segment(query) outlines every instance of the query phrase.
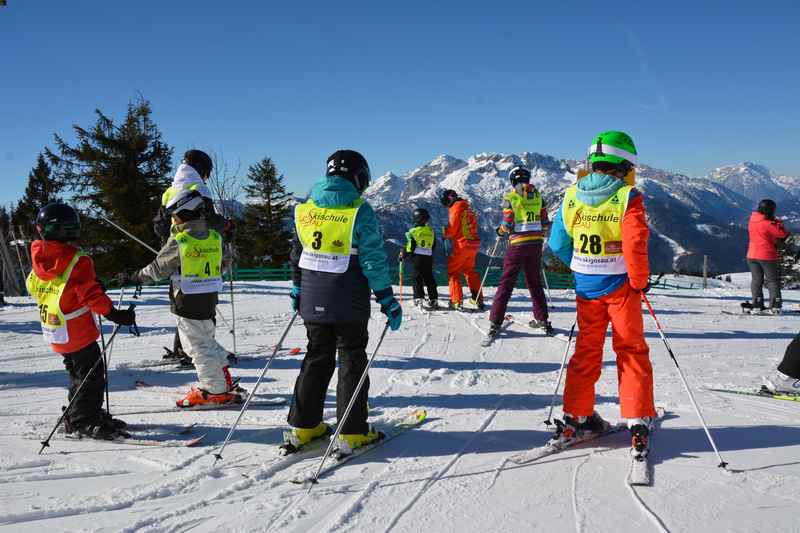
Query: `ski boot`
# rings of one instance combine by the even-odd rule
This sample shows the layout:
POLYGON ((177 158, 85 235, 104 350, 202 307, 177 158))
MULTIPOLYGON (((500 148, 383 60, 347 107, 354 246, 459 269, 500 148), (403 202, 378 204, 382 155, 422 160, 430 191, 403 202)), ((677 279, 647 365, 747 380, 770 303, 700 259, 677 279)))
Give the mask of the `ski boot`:
POLYGON ((362 434, 340 434, 338 437, 338 448, 337 453, 341 456, 350 455, 356 449, 377 441, 384 437, 385 435, 370 425, 368 433, 362 434))
POLYGON ((121 438, 128 438, 132 435, 122 428, 115 427, 113 423, 109 422, 110 418, 105 418, 106 413, 104 412, 96 420, 80 421, 76 423, 68 421, 69 417, 65 417, 64 421, 65 425, 65 433, 77 436, 77 438, 89 438, 99 440, 115 440, 121 438))
POLYGON ((767 309, 766 312, 773 315, 780 315, 781 313, 781 308, 779 307, 771 307, 767 309))
POLYGON ((762 390, 763 390, 770 394, 800 395, 800 380, 788 376, 776 370, 769 378, 763 378, 762 390))
POLYGON ((652 422, 651 417, 644 417, 642 418, 632 418, 627 420, 627 424, 630 431, 632 440, 631 445, 631 453, 642 459, 646 457, 648 452, 648 441, 650 429, 652 422))
POLYGON ((451 310, 459 311, 463 311, 464 310, 462 302, 454 302, 450 301, 448 304, 448 308, 451 310))
POLYGON ((279 447, 281 455, 288 455, 299 451, 311 442, 329 435, 332 431, 331 426, 321 421, 318 425, 313 428, 292 428, 291 431, 284 431, 283 436, 284 441, 279 447))
POLYGON ((482 296, 478 296, 477 298, 473 295, 470 299, 470 303, 473 304, 478 311, 485 311, 486 307, 484 303, 483 298, 482 296))
POLYGON ((105 422, 115 428, 119 430, 123 430, 128 426, 126 422, 120 419, 114 418, 105 410, 101 410, 102 415, 101 415, 105 422))
POLYGON ((749 302, 744 302, 740 304, 743 313, 750 314, 760 314, 764 312, 765 308, 762 303, 758 303, 755 305, 749 302))
POLYGON ((225 406, 239 404, 243 401, 242 397, 238 394, 227 392, 217 394, 213 394, 199 388, 193 386, 184 398, 176 401, 177 407, 181 408, 206 407, 225 406))
POLYGON ((414 298, 413 301, 413 305, 418 308, 420 309, 424 309, 423 302, 424 301, 420 298, 414 298))
POLYGON ((553 335, 554 329, 550 321, 546 320, 539 321, 539 320, 534 319, 529 322, 529 327, 536 329, 542 329, 546 335, 553 335))
POLYGON ((480 346, 486 347, 492 344, 499 334, 501 328, 501 324, 491 323, 489 329, 486 335, 482 341, 481 339, 480 346))
POLYGON ((547 444, 554 446, 560 446, 568 443, 574 438, 584 433, 602 433, 608 430, 612 426, 595 411, 591 416, 581 416, 575 417, 565 413, 563 421, 555 419, 556 429, 555 433, 547 444))
POLYGON ((229 393, 236 394, 246 397, 250 392, 239 385, 240 378, 233 379, 230 373, 228 365, 227 367, 223 367, 223 372, 225 376, 226 385, 229 393))
POLYGON ((424 304, 426 309, 431 310, 438 310, 439 306, 438 299, 430 299, 430 298, 426 300, 425 304, 424 304))

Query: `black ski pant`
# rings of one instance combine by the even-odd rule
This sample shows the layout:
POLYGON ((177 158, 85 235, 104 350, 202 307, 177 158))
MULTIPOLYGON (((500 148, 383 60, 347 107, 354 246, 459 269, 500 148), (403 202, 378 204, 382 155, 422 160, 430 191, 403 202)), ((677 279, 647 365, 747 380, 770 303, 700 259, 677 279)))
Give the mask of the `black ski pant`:
POLYGON ((778 367, 778 371, 786 375, 796 379, 800 379, 800 333, 798 333, 792 340, 786 349, 783 359, 778 367))
POLYGON ((72 400, 87 375, 89 376, 67 414, 72 425, 81 425, 89 423, 96 423, 103 418, 102 406, 104 401, 105 379, 105 372, 101 349, 97 342, 93 342, 79 351, 63 354, 63 362, 69 376, 70 383, 68 399, 72 400))
MULTIPOLYGON (((368 340, 367 321, 352 323, 305 323, 308 338, 307 351, 295 384, 293 401, 288 416, 288 421, 291 426, 301 428, 314 428, 323 420, 323 409, 329 383, 336 368, 336 354, 338 349, 339 370, 336 393, 337 417, 340 423, 347 406, 353 395, 357 384, 366 367, 367 361, 366 348, 368 340)), ((367 423, 369 378, 367 377, 348 418, 342 425, 342 434, 364 434, 370 430, 367 423)))
POLYGON ((764 307, 764 302, 762 289, 765 281, 768 287, 770 298, 770 307, 775 308, 782 308, 782 303, 778 260, 772 260, 772 261, 748 259, 747 261, 751 272, 751 283, 752 305, 757 308, 764 307))
POLYGON ((427 288, 428 298, 433 301, 438 300, 438 292, 436 283, 433 272, 433 257, 416 254, 412 254, 411 259, 414 270, 414 274, 413 295, 414 299, 420 299, 424 298, 424 288, 427 288))

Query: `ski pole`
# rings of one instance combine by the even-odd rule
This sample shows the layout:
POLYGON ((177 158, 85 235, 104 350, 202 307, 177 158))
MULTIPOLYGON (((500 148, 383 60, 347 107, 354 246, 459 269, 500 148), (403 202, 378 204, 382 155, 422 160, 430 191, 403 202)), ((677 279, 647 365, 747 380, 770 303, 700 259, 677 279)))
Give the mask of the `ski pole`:
POLYGON ((696 402, 694 396, 671 348, 665 336, 662 328, 645 293, 641 292, 642 299, 646 306, 660 336, 669 354, 675 365, 685 389, 694 408, 709 441, 719 461, 718 467, 725 469, 728 463, 723 460, 712 436, 696 402))
MULTIPOLYGON (((109 383, 108 376, 108 372, 111 356, 113 352, 113 346, 108 346, 107 357, 105 354, 105 344, 103 344, 104 355, 105 359, 104 361, 105 369, 106 382, 105 386, 106 390, 106 410, 109 415, 111 415, 110 408, 109 383)), ((121 286, 117 307, 121 307, 124 296, 124 287, 121 286)), ((101 340, 103 336, 102 331, 102 318, 98 317, 100 320, 101 340)), ((138 327, 133 333, 138 337, 138 327)))
POLYGON ((101 342, 101 347, 104 364, 105 396, 106 411, 110 417, 111 416, 109 395, 108 372, 108 368, 107 349, 103 329, 102 315, 98 315, 98 319, 101 342))
POLYGON ((482 293, 482 289, 484 285, 486 280, 493 261, 496 252, 499 245, 501 241, 501 237, 497 235, 496 239, 495 244, 492 250, 486 269, 477 293, 478 299, 482 293))
POLYGON ((567 346, 566 346, 562 360, 557 382, 551 400, 551 402, 547 419, 543 422, 549 427, 552 423, 552 415, 554 408, 554 406, 562 378, 572 340, 577 322, 577 317, 570 330, 567 346))
POLYGON ((234 255, 233 242, 228 244, 230 257, 229 264, 229 278, 230 300, 232 316, 232 326, 230 330, 233 342, 233 349, 234 355, 238 355, 236 339, 235 316, 234 291, 234 255))
POLYGON ((337 426, 324 455, 320 462, 309 487, 308 492, 309 494, 314 485, 318 483, 318 478, 325 462, 337 440, 338 436, 341 432, 358 397, 361 389, 368 375, 369 370, 389 328, 388 320, 370 357, 350 400, 344 413, 340 420, 338 420, 337 426))
MULTIPOLYGON (((67 406, 63 411, 57 422, 48 436, 45 440, 40 442, 42 446, 38 453, 41 454, 44 449, 49 446, 50 440, 69 412, 71 407, 79 396, 81 391, 88 379, 103 359, 105 355, 105 349, 103 352, 86 375, 72 397, 67 406)), ((112 345, 121 326, 117 324, 115 325, 106 345, 106 350, 112 345)), ((129 309, 133 310, 136 306, 132 304, 129 309)))
POLYGON ((550 293, 550 289, 549 282, 547 278, 546 271, 543 269, 541 269, 542 276, 546 290, 547 304, 550 310, 553 311, 552 299, 550 293))
POLYGON ((404 270, 404 263, 403 259, 399 259, 399 302, 402 306, 403 296, 403 288, 404 274, 403 276, 404 270))
POLYGON ((158 256, 158 251, 153 248, 140 239, 135 236, 103 215, 97 212, 95 212, 101 219, 105 221, 124 234, 150 251, 158 256))
POLYGON ((222 453, 230 440, 233 434, 248 406, 271 364, 275 357, 298 315, 296 310, 292 316, 288 324, 275 347, 271 355, 267 361, 251 392, 247 397, 243 406, 231 427, 223 443, 217 452, 213 454, 215 458, 214 465, 222 458, 222 453))

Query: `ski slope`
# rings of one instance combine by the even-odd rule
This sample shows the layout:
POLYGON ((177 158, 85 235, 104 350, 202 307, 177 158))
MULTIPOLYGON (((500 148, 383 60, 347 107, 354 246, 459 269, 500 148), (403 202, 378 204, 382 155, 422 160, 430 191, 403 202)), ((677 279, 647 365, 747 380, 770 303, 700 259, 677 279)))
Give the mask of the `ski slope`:
MULTIPOLYGON (((161 359, 162 346, 171 346, 173 326, 165 288, 149 288, 138 301, 139 338, 122 332, 112 351, 110 372, 112 413, 150 433, 168 432, 196 422, 193 435, 206 434, 202 447, 139 447, 114 443, 54 440, 40 456, 38 442, 49 433, 66 399, 67 377, 60 359, 42 343, 32 301, 15 297, 0 313, 0 531, 159 531, 391 532, 620 531, 800 531, 800 403, 715 393, 706 389, 756 386, 777 364, 786 346, 800 327, 800 314, 757 317, 722 315, 722 309, 736 311, 747 293, 743 289, 653 290, 651 300, 731 472, 720 470, 677 374, 649 318, 645 321, 655 372, 656 400, 668 413, 653 437, 653 486, 626 486, 629 438, 626 431, 521 467, 505 461, 512 453, 543 443, 550 434, 543 424, 565 345, 564 339, 546 337, 527 327, 530 311, 526 293, 516 290, 508 311, 517 319, 493 345, 481 349, 479 328, 486 330, 486 315, 440 312, 426 316, 406 303, 402 329, 388 333, 371 372, 371 419, 378 423, 416 406, 428 409, 426 423, 323 477, 311 493, 287 480, 317 459, 302 461, 281 469, 273 466, 289 406, 258 405, 248 412, 216 469, 211 455, 236 417, 237 411, 163 412, 192 383, 194 372, 134 367, 140 361, 161 359), (137 390, 136 379, 158 387, 137 390)), ((237 343, 243 360, 232 372, 250 389, 289 319, 288 283, 238 283, 236 290, 237 343)), ((292 356, 281 350, 257 395, 289 399, 303 354, 292 356)), ((605 418, 618 421, 615 362, 608 342, 596 407, 605 418)), ((565 334, 574 320, 574 295, 554 290, 553 324, 565 334)), ((305 348, 305 331, 299 319, 283 346, 305 348)), ((385 320, 373 303, 370 352, 385 320)), ((797 308, 800 292, 785 292, 786 308, 797 308)), ((218 332, 224 345, 232 346, 226 327, 220 322, 218 332)), ((225 294, 219 310, 230 320, 230 307, 225 294)), ((335 405, 331 389, 326 412, 333 416, 335 405)))

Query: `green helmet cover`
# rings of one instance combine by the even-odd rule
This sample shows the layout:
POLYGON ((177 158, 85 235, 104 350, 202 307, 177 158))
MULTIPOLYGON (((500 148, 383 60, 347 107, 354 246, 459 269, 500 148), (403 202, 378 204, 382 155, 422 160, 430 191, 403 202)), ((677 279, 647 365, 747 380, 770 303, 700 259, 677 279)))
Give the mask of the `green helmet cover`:
POLYGON ((619 164, 627 161, 634 167, 637 163, 637 152, 633 141, 629 135, 623 132, 611 130, 603 132, 596 136, 593 140, 588 152, 588 160, 589 164, 600 162, 606 162, 614 164, 619 164))

